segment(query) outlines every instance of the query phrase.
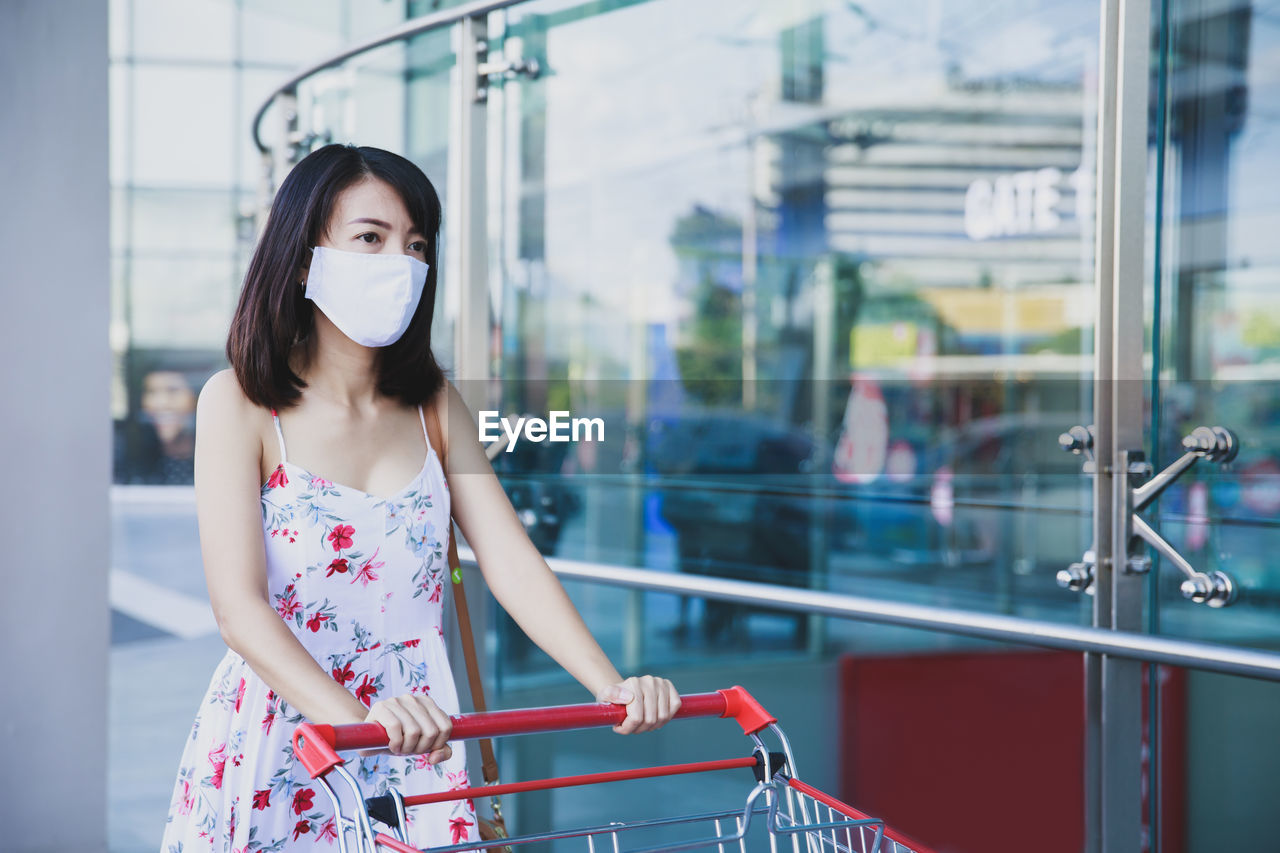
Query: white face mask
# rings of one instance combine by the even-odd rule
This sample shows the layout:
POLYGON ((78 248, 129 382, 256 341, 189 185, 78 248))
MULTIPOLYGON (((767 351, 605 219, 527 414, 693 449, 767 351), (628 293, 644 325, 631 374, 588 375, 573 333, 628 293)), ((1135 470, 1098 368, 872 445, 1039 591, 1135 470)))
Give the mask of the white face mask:
POLYGON ((350 340, 367 347, 382 347, 396 342, 407 329, 421 297, 429 265, 404 254, 375 254, 342 251, 325 247, 315 247, 304 293, 350 340))

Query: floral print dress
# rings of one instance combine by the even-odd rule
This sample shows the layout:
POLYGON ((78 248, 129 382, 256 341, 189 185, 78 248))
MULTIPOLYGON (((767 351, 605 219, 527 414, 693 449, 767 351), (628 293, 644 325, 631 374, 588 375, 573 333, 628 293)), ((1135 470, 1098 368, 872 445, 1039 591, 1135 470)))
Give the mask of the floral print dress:
MULTIPOLYGON (((460 710, 442 631, 442 599, 449 579, 445 552, 450 521, 449 493, 437 455, 426 437, 427 458, 419 474, 397 494, 385 499, 329 481, 288 462, 278 416, 272 412, 282 461, 260 491, 269 599, 282 620, 323 669, 367 706, 378 700, 407 693, 427 694, 449 715, 460 710)), ((170 806, 161 853, 192 853, 337 849, 337 828, 328 796, 293 756, 291 738, 302 718, 255 674, 242 657, 230 649, 216 670, 187 740, 170 806)), ((452 759, 432 767, 423 756, 348 757, 348 763, 367 797, 395 787, 407 795, 456 789, 468 786, 464 748, 455 743, 452 759)), ((418 807, 410 814, 409 839, 419 849, 477 839, 473 805, 465 800, 418 807)))

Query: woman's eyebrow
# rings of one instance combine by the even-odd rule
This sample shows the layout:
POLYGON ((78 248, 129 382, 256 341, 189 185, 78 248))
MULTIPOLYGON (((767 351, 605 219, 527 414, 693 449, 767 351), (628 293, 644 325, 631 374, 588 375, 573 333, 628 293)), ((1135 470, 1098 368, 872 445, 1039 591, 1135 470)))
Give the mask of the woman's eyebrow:
MULTIPOLYGON (((392 229, 391 224, 375 218, 370 218, 364 217, 351 220, 346 224, 370 224, 388 230, 392 229)), ((423 235, 415 226, 409 233, 414 234, 423 235)))

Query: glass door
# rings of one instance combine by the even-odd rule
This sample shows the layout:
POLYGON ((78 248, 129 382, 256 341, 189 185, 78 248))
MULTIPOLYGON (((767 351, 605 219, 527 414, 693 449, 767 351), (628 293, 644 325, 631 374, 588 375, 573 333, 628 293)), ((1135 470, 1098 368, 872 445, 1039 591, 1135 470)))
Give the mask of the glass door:
MULTIPOLYGON (((1155 514, 1161 532, 1198 572, 1226 574, 1238 591, 1238 600, 1225 609, 1206 608, 1186 601, 1180 590, 1181 573, 1165 559, 1150 580, 1150 627, 1163 635, 1265 649, 1280 648, 1280 567, 1273 556, 1280 539, 1280 401, 1274 381, 1280 376, 1280 247, 1274 236, 1280 220, 1280 175, 1274 167, 1280 148, 1280 9, 1273 3, 1238 0, 1218 4, 1165 0, 1152 102, 1159 122, 1151 162, 1158 181, 1154 297, 1157 321, 1151 346, 1151 441, 1157 466, 1167 465, 1183 452, 1181 440, 1199 426, 1223 426, 1238 438, 1238 455, 1227 465, 1198 465, 1165 493, 1155 514)), ((1185 675, 1186 707, 1160 714, 1180 734, 1158 740, 1166 745, 1158 760, 1181 769, 1175 799, 1185 807, 1179 834, 1160 846, 1162 850, 1268 849, 1280 830, 1280 817, 1270 806, 1280 789, 1274 769, 1280 756, 1271 723, 1280 713, 1280 685, 1191 671, 1185 675)))

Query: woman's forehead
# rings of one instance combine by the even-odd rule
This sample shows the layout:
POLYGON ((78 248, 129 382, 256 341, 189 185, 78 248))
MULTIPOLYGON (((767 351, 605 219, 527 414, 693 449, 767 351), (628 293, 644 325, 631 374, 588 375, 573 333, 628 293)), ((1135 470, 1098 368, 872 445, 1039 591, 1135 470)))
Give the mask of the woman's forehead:
POLYGON ((392 186, 377 178, 365 178, 342 191, 338 196, 330 225, 339 227, 349 224, 379 224, 393 228, 413 228, 413 223, 401 196, 392 186))

